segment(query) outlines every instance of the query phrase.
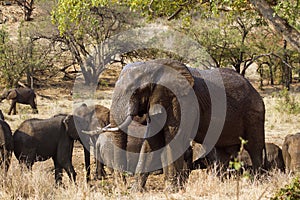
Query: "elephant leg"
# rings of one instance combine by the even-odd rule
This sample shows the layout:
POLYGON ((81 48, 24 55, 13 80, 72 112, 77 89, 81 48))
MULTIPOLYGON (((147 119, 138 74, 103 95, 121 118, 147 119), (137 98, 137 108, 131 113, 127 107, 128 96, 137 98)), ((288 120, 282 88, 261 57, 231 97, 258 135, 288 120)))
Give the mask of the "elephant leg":
POLYGON ((31 100, 29 104, 30 104, 30 105, 33 110, 33 112, 32 110, 33 114, 38 114, 38 112, 36 104, 34 100, 35 99, 31 100))
POLYGON ((62 183, 62 168, 59 164, 56 158, 53 158, 55 170, 55 180, 57 185, 61 185, 62 183))
POLYGON ((68 176, 70 179, 71 180, 74 182, 76 182, 76 177, 77 173, 75 172, 74 168, 71 163, 67 163, 69 164, 63 165, 63 167, 66 171, 68 176))
POLYGON ((103 163, 98 159, 96 159, 96 177, 94 177, 98 180, 100 180, 106 177, 106 172, 105 172, 103 163))
POLYGON ((86 181, 89 182, 90 180, 90 151, 84 147, 84 153, 85 161, 86 177, 86 181))
POLYGON ((144 189, 145 191, 145 186, 149 175, 150 173, 148 172, 144 172, 146 173, 140 173, 135 175, 135 180, 137 187, 136 185, 136 190, 142 192, 144 189))
MULTIPOLYGON (((260 124, 258 121, 255 125, 250 123, 246 130, 246 134, 247 136, 246 140, 248 141, 246 145, 245 144, 245 148, 248 152, 250 156, 252 162, 252 166, 255 174, 256 174, 263 165, 263 152, 265 148, 265 140, 263 132, 264 128, 263 120, 260 124), (262 134, 257 134, 260 133, 262 134)), ((265 158, 266 160, 266 155, 265 158)))
POLYGON ((14 114, 15 116, 16 112, 16 100, 12 100, 11 105, 9 110, 8 115, 11 115, 12 110, 14 109, 13 115, 14 114))
POLYGON ((4 153, 5 149, 3 148, 0 149, 1 153, 0 166, 4 165, 2 164, 5 163, 5 151, 4 153))
POLYGON ((189 143, 184 136, 184 133, 180 131, 177 127, 173 127, 169 126, 171 127, 165 127, 164 130, 165 144, 167 144, 164 148, 163 159, 162 161, 164 167, 165 179, 167 187, 165 188, 168 190, 170 189, 175 191, 182 188, 185 182, 187 177, 184 174, 184 148, 186 144, 188 148, 189 143), (178 155, 177 156, 178 152, 182 152, 182 155, 178 155), (176 140, 174 140, 175 134, 176 136, 176 140), (172 144, 172 146, 169 145, 172 144))
POLYGON ((5 168, 5 172, 7 172, 9 168, 11 160, 11 155, 12 153, 6 149, 3 151, 5 151, 4 154, 5 158, 4 156, 5 168))
POLYGON ((180 156, 177 160, 174 161, 174 159, 172 151, 169 145, 168 144, 165 148, 165 153, 166 155, 162 157, 163 166, 165 166, 163 169, 165 175, 166 189, 169 190, 175 190, 180 189, 183 185, 185 181, 186 177, 185 177, 183 172, 184 162, 184 155, 180 156), (167 164, 170 163, 169 165, 167 164))

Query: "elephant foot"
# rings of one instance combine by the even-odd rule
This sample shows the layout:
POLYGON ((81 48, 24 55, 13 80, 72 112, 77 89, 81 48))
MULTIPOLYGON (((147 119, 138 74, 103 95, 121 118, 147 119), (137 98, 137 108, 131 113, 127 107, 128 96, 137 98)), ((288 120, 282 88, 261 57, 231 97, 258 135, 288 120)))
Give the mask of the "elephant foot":
POLYGON ((140 185, 142 184, 136 183, 135 182, 131 189, 131 191, 136 193, 137 192, 143 193, 148 191, 147 190, 145 186, 144 187, 142 186, 140 185))

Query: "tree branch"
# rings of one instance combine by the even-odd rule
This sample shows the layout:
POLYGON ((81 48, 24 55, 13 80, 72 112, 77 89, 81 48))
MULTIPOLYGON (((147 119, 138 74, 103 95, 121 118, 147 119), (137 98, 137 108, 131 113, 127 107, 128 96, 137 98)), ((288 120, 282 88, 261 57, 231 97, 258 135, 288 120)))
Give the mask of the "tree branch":
POLYGON ((249 0, 250 2, 255 8, 264 18, 273 29, 283 36, 285 40, 287 40, 299 53, 300 51, 300 33, 293 27, 289 25, 287 21, 276 14, 275 12, 267 2, 263 0, 249 0))

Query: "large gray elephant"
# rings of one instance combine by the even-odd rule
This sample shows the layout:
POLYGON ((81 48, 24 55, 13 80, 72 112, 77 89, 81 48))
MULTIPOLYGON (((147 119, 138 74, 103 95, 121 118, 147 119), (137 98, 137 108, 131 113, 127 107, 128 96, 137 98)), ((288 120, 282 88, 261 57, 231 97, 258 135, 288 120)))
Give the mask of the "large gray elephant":
POLYGON ((290 134, 286 136, 282 147, 282 151, 284 162, 285 162, 286 170, 287 173, 299 173, 300 171, 300 133, 295 133, 297 134, 290 134))
POLYGON ((4 100, 4 99, 11 100, 11 105, 8 114, 10 115, 13 109, 13 113, 15 116, 16 112, 16 103, 27 104, 28 104, 32 107, 33 111, 33 113, 38 113, 36 101, 36 95, 33 89, 27 88, 15 88, 13 89, 8 89, 10 90, 5 89, 2 94, 0 98, 0 102, 4 100))
MULTIPOLYGON (((241 143, 240 136, 249 142, 245 147, 249 153, 252 161, 254 170, 257 171, 263 164, 262 156, 265 145, 264 123, 265 119, 265 108, 262 98, 249 81, 231 69, 216 69, 200 71, 196 69, 188 67, 177 61, 166 59, 161 59, 144 62, 133 63, 124 67, 115 86, 112 102, 110 118, 111 127, 110 131, 114 131, 114 143, 118 150, 114 152, 114 167, 119 170, 129 170, 125 153, 128 138, 127 129, 134 116, 141 116, 145 114, 149 116, 147 126, 151 129, 157 129, 156 133, 165 146, 160 152, 162 163, 167 181, 171 182, 171 186, 181 186, 186 178, 183 174, 184 153, 193 139, 198 143, 202 143, 208 148, 216 147, 233 149, 237 152, 241 143)), ((155 161, 159 156, 155 156, 153 163, 159 165, 155 161)), ((144 137, 150 137, 147 132, 144 137)))
POLYGON ((4 166, 5 172, 7 172, 10 164, 11 156, 12 152, 14 148, 13 138, 11 129, 8 123, 4 121, 4 117, 2 112, 0 109, 0 146, 1 158, 0 162, 1 166, 4 166))
POLYGON ((62 171, 64 168, 71 180, 76 181, 76 173, 72 164, 72 155, 74 140, 80 140, 78 133, 87 128, 88 124, 84 119, 71 115, 60 114, 47 119, 29 119, 24 121, 14 133, 13 137, 14 143, 14 153, 19 162, 25 164, 30 170, 35 161, 43 161, 52 158, 55 168, 55 177, 56 183, 60 184, 62 180, 62 171))

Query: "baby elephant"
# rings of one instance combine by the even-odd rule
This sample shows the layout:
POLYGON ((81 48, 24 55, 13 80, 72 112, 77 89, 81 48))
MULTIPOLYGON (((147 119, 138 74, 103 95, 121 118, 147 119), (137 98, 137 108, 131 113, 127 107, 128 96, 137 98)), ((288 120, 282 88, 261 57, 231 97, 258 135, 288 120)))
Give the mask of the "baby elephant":
POLYGON ((286 167, 286 172, 289 173, 300 173, 300 133, 297 133, 293 135, 287 135, 283 144, 282 151, 284 160, 286 167))
POLYGON ((12 133, 9 125, 4 121, 4 117, 2 112, 0 109, 0 146, 1 158, 0 163, 2 167, 4 164, 5 174, 9 168, 11 156, 14 146, 12 133))
POLYGON ((4 100, 4 99, 11 100, 12 100, 10 108, 8 114, 9 116, 11 113, 13 109, 14 116, 16 113, 16 103, 27 104, 28 104, 32 107, 33 111, 33 113, 38 113, 36 102, 36 96, 35 91, 29 88, 14 88, 16 89, 11 89, 9 90, 5 89, 2 94, 0 98, 0 102, 4 100))
POLYGON ((61 183, 62 179, 62 170, 65 169, 70 179, 76 180, 76 173, 72 164, 72 153, 74 140, 79 140, 78 132, 87 129, 88 124, 81 118, 71 115, 60 114, 48 119, 33 119, 25 120, 15 132, 13 136, 14 142, 14 153, 19 162, 25 164, 30 170, 35 161, 43 161, 52 158, 54 162, 55 170, 55 177, 56 183, 61 183))
MULTIPOLYGON (((282 151, 278 145, 271 143, 267 143, 265 144, 266 150, 266 154, 267 156, 265 160, 264 167, 266 170, 279 169, 284 172, 285 168, 285 167, 283 159, 282 151)), ((194 166, 195 165, 199 168, 206 168, 214 164, 214 163, 221 164, 225 164, 225 160, 223 157, 224 153, 224 149, 217 148, 213 148, 213 150, 204 158, 199 159, 195 161, 194 162, 194 166)), ((238 154, 238 159, 242 161, 245 169, 249 169, 252 168, 252 164, 251 159, 249 154, 245 149, 239 156, 238 154)))
MULTIPOLYGON (((264 166, 265 170, 279 169, 280 171, 284 172, 285 170, 285 166, 284 162, 281 148, 277 145, 273 143, 267 143, 265 144, 266 150, 266 159, 264 159, 264 166)), ((252 165, 250 157, 247 151, 242 151, 244 152, 240 155, 245 168, 253 167, 252 166, 252 165)))

